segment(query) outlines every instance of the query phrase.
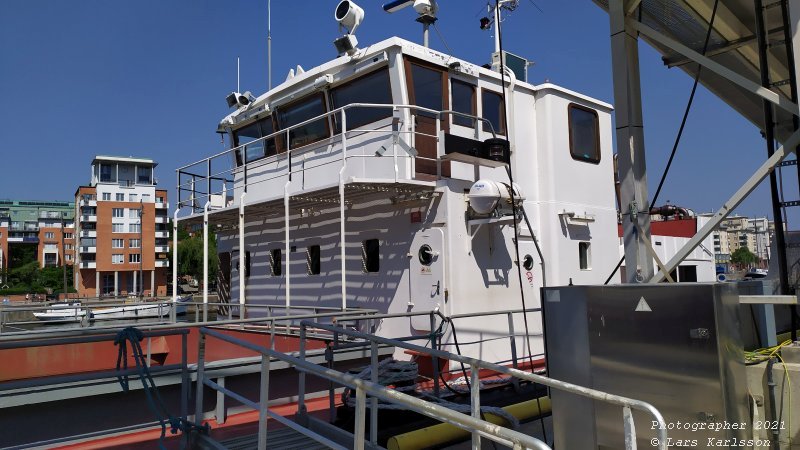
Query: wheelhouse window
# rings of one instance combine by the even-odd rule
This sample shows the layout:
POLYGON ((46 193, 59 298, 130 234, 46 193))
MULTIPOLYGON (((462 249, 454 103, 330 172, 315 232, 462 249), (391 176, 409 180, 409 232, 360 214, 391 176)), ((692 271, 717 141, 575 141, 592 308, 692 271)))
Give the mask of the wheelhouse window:
MULTIPOLYGON (((481 117, 489 121, 497 135, 505 135, 506 133, 505 126, 506 122, 503 102, 500 94, 483 88, 481 97, 482 103, 482 108, 481 117)), ((484 127, 483 131, 487 132, 491 131, 488 126, 484 123, 483 127, 484 127)))
MULTIPOLYGON (((476 115, 475 95, 475 86, 459 80, 452 80, 451 84, 452 96, 452 109, 457 112, 472 115, 476 115)), ((457 115, 453 115, 452 124, 474 128, 474 119, 469 118, 457 115)))
MULTIPOLYGON (((278 108, 276 114, 279 129, 283 130, 323 114, 326 112, 324 98, 322 94, 315 94, 290 104, 278 108)), ((313 143, 323 139, 329 136, 328 123, 326 118, 321 118, 289 131, 289 150, 313 143)), ((284 134, 283 132, 279 141, 279 147, 282 152, 286 149, 284 134)))
POLYGON ((569 138, 570 152, 573 159, 593 163, 599 163, 600 157, 599 122, 597 111, 573 103, 568 106, 569 130, 569 138))
MULTIPOLYGON (((350 104, 357 103, 392 104, 392 99, 389 73, 388 69, 384 68, 353 80, 330 90, 331 109, 336 109, 350 104)), ((390 108, 354 107, 346 110, 347 128, 351 130, 389 117, 393 114, 390 108)), ((335 133, 341 133, 341 112, 333 115, 335 133)))
MULTIPOLYGON (((413 63, 410 64, 411 77, 413 81, 410 94, 412 98, 412 103, 418 106, 438 111, 445 109, 444 105, 443 86, 443 74, 440 70, 436 70, 413 63)), ((428 116, 433 116, 433 114, 420 112, 419 115, 428 116)))
POLYGON ((261 138, 269 135, 274 132, 274 128, 271 117, 267 117, 235 131, 234 132, 234 147, 245 145, 243 149, 236 152, 237 165, 254 161, 276 154, 276 144, 274 139, 258 140, 261 138))

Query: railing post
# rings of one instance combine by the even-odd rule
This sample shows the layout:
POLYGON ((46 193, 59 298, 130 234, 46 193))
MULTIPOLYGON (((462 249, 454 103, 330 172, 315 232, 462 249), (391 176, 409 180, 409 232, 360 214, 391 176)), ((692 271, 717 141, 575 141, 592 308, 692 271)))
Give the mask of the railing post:
MULTIPOLYGON (((517 352, 515 330, 513 320, 513 312, 509 312, 507 315, 508 319, 508 329, 510 341, 510 347, 512 359, 512 367, 516 369, 518 368, 517 352)), ((519 381, 516 377, 512 377, 512 384, 516 390, 520 389, 519 388, 519 381)))
MULTIPOLYGON (((378 398, 374 396, 371 396, 370 401, 370 443, 377 446, 378 442, 378 398)), ((376 384, 379 384, 378 363, 378 345, 376 341, 371 341, 371 381, 376 384)))
POLYGON ((441 120, 440 115, 437 115, 436 122, 435 136, 436 140, 436 161, 437 179, 441 179, 442 175, 442 170, 441 153, 440 155, 442 141, 441 136, 441 120))
MULTIPOLYGON (((434 379, 433 386, 433 393, 436 398, 440 398, 440 376, 439 357, 435 355, 431 355, 434 379)), ((435 323, 435 314, 432 310, 430 313, 430 348, 435 351, 438 349, 435 323)))
POLYGON ((356 411, 354 435, 354 450, 364 450, 365 446, 364 438, 365 436, 365 424, 366 416, 365 412, 366 406, 366 394, 362 387, 356 386, 356 411))
MULTIPOLYGON (((181 417, 184 421, 188 420, 188 405, 190 393, 190 380, 188 368, 188 356, 187 333, 181 334, 181 388, 180 411, 181 417)), ((185 448, 188 441, 188 437, 184 432, 182 435, 182 444, 185 448)))
MULTIPOLYGON (((480 405, 480 381, 479 377, 480 367, 473 364, 470 368, 470 376, 471 414, 475 419, 481 420, 480 405)), ((480 434, 476 431, 472 431, 472 450, 481 450, 480 434)))
POLYGON ((201 424, 203 419, 203 401, 204 379, 205 340, 206 339, 204 331, 201 327, 199 331, 198 341, 197 374, 195 400, 195 423, 201 424))
MULTIPOLYGON (((305 371, 298 371, 299 375, 298 386, 298 415, 304 416, 306 414, 305 399, 305 386, 306 382, 305 371)), ((306 346, 306 337, 307 329, 305 324, 301 322, 300 328, 299 347, 299 359, 305 362, 306 346)))
POLYGON ((270 357, 266 355, 262 355, 261 362, 261 374, 260 387, 259 410, 258 450, 266 450, 267 446, 267 428, 269 393, 270 357))
POLYGON ((342 310, 346 310, 347 304, 346 269, 346 256, 345 199, 345 172, 347 165, 346 153, 347 147, 347 127, 345 110, 343 108, 341 112, 342 135, 341 133, 342 147, 342 166, 339 172, 339 201, 340 223, 340 245, 341 289, 341 306, 342 310))
POLYGON ((625 450, 636 450, 637 448, 635 426, 633 418, 632 412, 629 406, 624 406, 623 409, 624 439, 625 441, 625 450))

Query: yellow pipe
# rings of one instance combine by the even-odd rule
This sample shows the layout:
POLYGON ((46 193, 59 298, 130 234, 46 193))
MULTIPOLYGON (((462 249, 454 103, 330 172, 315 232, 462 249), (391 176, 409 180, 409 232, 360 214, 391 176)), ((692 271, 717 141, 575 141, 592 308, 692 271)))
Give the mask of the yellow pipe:
MULTIPOLYGON (((388 450, 420 450, 434 446, 441 445, 451 442, 466 439, 471 435, 470 431, 447 423, 439 424, 397 435, 390 438, 387 444, 388 450)), ((545 396, 538 399, 534 399, 501 408, 519 420, 523 421, 551 411, 550 398, 545 396)), ((506 420, 491 413, 485 413, 483 419, 494 424, 505 426, 509 425, 506 420)))

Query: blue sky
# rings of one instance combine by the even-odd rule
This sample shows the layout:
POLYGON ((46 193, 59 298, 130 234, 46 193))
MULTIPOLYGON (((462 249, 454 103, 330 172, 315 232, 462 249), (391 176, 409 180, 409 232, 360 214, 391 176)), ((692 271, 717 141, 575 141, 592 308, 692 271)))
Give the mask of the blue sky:
MULTIPOLYGON (((160 186, 174 193, 176 167, 222 150, 215 125, 229 112, 224 97, 236 87, 236 57, 241 57, 241 89, 263 94, 267 86, 267 0, 139 0, 135 1, 85 0, 0 1, 0 120, 4 126, 0 143, 0 198, 70 199, 78 185, 89 182, 89 165, 94 154, 151 157, 160 163, 156 171, 160 186)), ((547 80, 613 104, 608 16, 590 0, 535 0, 542 13, 528 0, 522 0, 518 9, 504 21, 504 49, 537 62, 529 71, 529 79, 536 84, 547 80)), ((757 129, 704 89, 700 87, 670 175, 658 203, 670 202, 705 213, 719 207, 765 158, 765 145, 757 129)), ((273 85, 278 84, 298 64, 307 69, 336 56, 331 42, 340 35, 333 17, 336 0, 276 0, 272 1, 273 85)), ((647 161, 652 196, 671 148, 693 80, 681 71, 664 67, 657 53, 641 43, 641 63, 647 161)), ((478 29, 479 18, 486 14, 486 0, 441 0, 437 31, 431 33, 431 46, 476 63, 488 63, 493 46, 492 34, 478 29)), ((361 0, 367 16, 356 34, 363 45, 395 35, 421 42, 421 29, 411 8, 392 14, 383 13, 380 0, 361 0)), ((765 183, 737 211, 742 214, 772 217, 765 183)), ((787 184, 787 200, 796 199, 796 185, 787 184)))

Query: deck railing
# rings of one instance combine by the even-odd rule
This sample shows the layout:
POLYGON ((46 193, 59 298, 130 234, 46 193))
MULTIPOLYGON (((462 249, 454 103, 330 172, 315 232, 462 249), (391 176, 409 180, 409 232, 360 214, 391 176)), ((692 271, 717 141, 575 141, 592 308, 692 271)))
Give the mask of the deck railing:
MULTIPOLYGON (((397 158, 409 158, 413 162, 416 158, 435 162, 437 169, 436 177, 441 178, 442 160, 444 150, 440 132, 442 120, 448 120, 452 116, 468 118, 474 123, 474 132, 476 139, 482 130, 496 136, 491 121, 476 116, 449 110, 439 111, 414 105, 353 103, 328 112, 265 136, 183 166, 176 169, 178 208, 189 206, 193 212, 201 211, 205 202, 211 202, 213 209, 228 206, 228 197, 233 194, 234 189, 248 187, 280 178, 291 179, 295 173, 330 164, 344 165, 349 158, 371 158, 390 157, 394 160, 395 182, 400 177, 397 158), (338 115, 342 131, 337 135, 332 135, 312 144, 305 144, 296 148, 290 148, 290 135, 292 131, 320 120, 327 120, 338 115), (384 134, 387 138, 393 137, 391 153, 387 151, 380 154, 360 155, 348 155, 348 135, 356 133, 384 134), (365 128, 347 129, 347 111, 356 108, 389 109, 393 114, 377 122, 383 125, 378 128, 365 128), (316 165, 296 169, 292 169, 292 157, 299 153, 336 143, 341 145, 341 158, 332 158, 316 165), (436 154, 434 158, 420 156, 408 150, 404 155, 399 154, 397 146, 413 148, 416 136, 426 136, 436 141, 436 154), (246 148, 254 146, 266 149, 267 141, 280 139, 285 148, 282 152, 252 161, 246 161, 246 148), (262 165, 286 158, 286 169, 269 177, 259 177, 254 181, 250 173, 262 165), (417 130, 414 118, 420 114, 434 118, 436 123, 435 134, 422 133, 417 130), (232 166, 239 154, 243 164, 237 167, 232 166), (406 140, 400 141, 401 136, 407 136, 406 140)), ((376 143, 376 150, 381 146, 376 143)))

